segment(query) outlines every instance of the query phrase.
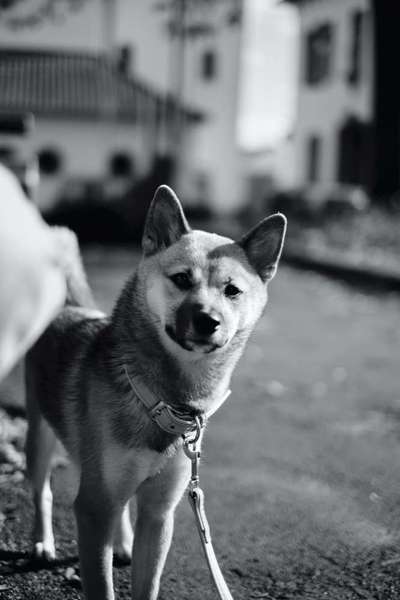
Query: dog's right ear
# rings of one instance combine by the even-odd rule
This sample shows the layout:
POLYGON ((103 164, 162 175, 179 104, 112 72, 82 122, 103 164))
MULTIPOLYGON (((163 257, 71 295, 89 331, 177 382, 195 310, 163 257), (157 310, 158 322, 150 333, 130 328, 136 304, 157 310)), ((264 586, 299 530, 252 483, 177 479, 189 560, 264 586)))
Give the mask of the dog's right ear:
POLYGON ((156 191, 147 215, 142 242, 143 255, 148 256, 154 254, 178 241, 183 234, 190 232, 190 227, 187 221, 180 203, 172 189, 165 185, 161 185, 156 191))

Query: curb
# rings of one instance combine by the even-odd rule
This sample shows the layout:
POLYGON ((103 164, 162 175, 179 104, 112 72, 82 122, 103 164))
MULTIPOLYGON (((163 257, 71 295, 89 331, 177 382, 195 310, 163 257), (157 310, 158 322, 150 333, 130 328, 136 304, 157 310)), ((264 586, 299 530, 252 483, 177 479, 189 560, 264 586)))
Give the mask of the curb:
POLYGON ((332 259, 312 254, 305 252, 303 248, 296 248, 292 246, 284 251, 281 259, 288 265, 304 270, 311 270, 346 282, 352 285, 372 289, 375 291, 391 291, 400 293, 400 273, 371 266, 362 266, 356 265, 344 260, 332 259))
MULTIPOLYGON (((298 269, 309 270, 340 280, 345 281, 349 284, 359 287, 367 288, 374 291, 391 291, 400 293, 400 272, 370 265, 357 265, 348 261, 315 254, 305 250, 303 246, 298 246, 294 243, 290 243, 284 249, 281 260, 285 263, 298 269)), ((241 228, 225 224, 217 228, 219 234, 238 240, 243 232, 241 228)), ((83 252, 85 265, 98 263, 98 258, 94 259, 89 255, 92 247, 98 248, 98 245, 88 244, 83 252)), ((213 232, 216 228, 211 223, 201 221, 199 222, 194 221, 193 227, 213 232)), ((117 245, 113 247, 128 249, 129 253, 140 252, 138 244, 126 245, 117 245)), ((113 245, 105 247, 108 254, 113 245)), ((123 251, 122 260, 127 260, 123 251)))
MULTIPOLYGON (((313 271, 338 280, 344 281, 350 285, 376 292, 393 292, 400 293, 400 270, 397 271, 371 265, 358 265, 347 260, 320 255, 316 253, 311 253, 295 243, 291 242, 285 244, 281 260, 285 263, 298 269, 313 271)), ((218 228, 218 233, 236 239, 243 233, 243 228, 231 222, 221 221, 218 228)), ((215 231, 215 224, 202 222, 195 225, 210 231, 215 231)))

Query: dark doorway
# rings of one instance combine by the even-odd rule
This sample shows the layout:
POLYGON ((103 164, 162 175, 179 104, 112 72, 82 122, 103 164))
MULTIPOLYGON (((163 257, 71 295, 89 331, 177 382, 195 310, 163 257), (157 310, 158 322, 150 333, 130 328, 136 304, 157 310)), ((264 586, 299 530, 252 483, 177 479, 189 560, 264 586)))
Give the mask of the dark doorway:
POLYGON ((338 140, 338 181, 342 183, 364 186, 369 191, 371 183, 371 127, 354 117, 350 117, 345 122, 339 131, 338 140))
POLYGON ((375 178, 373 190, 378 199, 387 199, 400 188, 400 171, 399 167, 400 147, 400 87, 397 81, 397 70, 396 65, 400 50, 400 37, 399 33, 400 13, 400 2, 395 0, 372 0, 372 4, 375 39, 374 97, 375 143, 375 178))
POLYGON ((314 183, 318 181, 320 177, 321 153, 321 140, 317 135, 312 135, 308 140, 308 144, 307 155, 308 159, 307 170, 307 179, 310 183, 314 183))

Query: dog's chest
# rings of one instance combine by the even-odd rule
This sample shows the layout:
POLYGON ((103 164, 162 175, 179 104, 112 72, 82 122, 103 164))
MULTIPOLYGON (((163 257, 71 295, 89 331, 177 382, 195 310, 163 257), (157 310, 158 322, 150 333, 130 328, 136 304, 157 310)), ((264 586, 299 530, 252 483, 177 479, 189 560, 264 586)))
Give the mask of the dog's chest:
POLYGON ((111 491, 115 493, 130 496, 134 494, 139 486, 147 479, 153 477, 162 470, 168 460, 168 457, 150 449, 133 449, 129 450, 117 444, 113 444, 104 449, 102 460, 102 465, 103 477, 107 487, 111 491))

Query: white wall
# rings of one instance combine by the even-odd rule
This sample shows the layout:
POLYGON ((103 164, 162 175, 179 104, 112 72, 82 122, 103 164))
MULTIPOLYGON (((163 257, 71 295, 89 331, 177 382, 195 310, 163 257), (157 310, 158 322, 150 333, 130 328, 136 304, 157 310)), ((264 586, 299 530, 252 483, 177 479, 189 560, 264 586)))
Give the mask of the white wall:
POLYGON ((372 108, 373 72, 372 68, 373 43, 371 15, 364 21, 363 42, 364 49, 360 82, 356 85, 348 84, 347 77, 350 63, 351 45, 351 14, 356 8, 367 12, 369 5, 368 0, 321 0, 300 4, 301 26, 301 62, 297 119, 295 137, 297 174, 295 182, 299 185, 306 183, 307 163, 307 141, 311 135, 316 134, 322 138, 322 148, 320 182, 328 185, 335 180, 337 171, 337 138, 338 130, 349 115, 354 115, 364 121, 370 121, 372 117, 372 108), (334 25, 334 45, 333 68, 329 81, 311 86, 304 83, 304 65, 305 37, 311 29, 328 22, 334 25))
MULTIPOLYGON (((227 213, 236 209, 245 201, 243 170, 241 156, 238 143, 238 109, 241 56, 241 27, 217 26, 216 35, 194 41, 188 49, 185 95, 189 102, 200 105, 208 118, 202 127, 198 128, 197 142, 193 149, 192 169, 209 173, 211 184, 214 210, 221 213, 227 213), (201 76, 201 57, 208 48, 216 52, 216 78, 211 80, 204 80, 201 76)), ((222 6, 222 11, 215 19, 215 23, 224 22, 223 10, 227 7, 222 6)))
POLYGON ((271 184, 275 189, 282 190, 288 190, 293 188, 295 184, 295 149, 292 137, 286 137, 272 147, 263 150, 250 152, 243 151, 243 160, 246 177, 262 177, 271 178, 271 184))
POLYGON ((168 67, 169 59, 169 39, 163 25, 165 21, 163 14, 154 8, 157 3, 150 0, 115 0, 116 13, 117 15, 115 32, 117 44, 130 44, 133 49, 133 73, 154 85, 158 90, 165 90, 170 88, 168 67))
MULTIPOLYGON (((206 114, 207 120, 189 132, 185 145, 181 177, 179 183, 182 194, 190 194, 198 174, 203 173, 209 176, 212 204, 212 208, 218 212, 228 212, 234 210, 244 201, 243 180, 238 143, 238 105, 241 51, 241 27, 226 27, 223 14, 226 10, 226 2, 214 11, 211 21, 216 27, 215 35, 190 41, 186 44, 184 99, 189 105, 199 108, 206 114), (218 75, 215 80, 205 81, 200 77, 200 57, 206 48, 216 49, 218 75)), ((165 27, 167 20, 165 14, 153 10, 156 3, 145 0, 136 0, 130 3, 123 0, 118 0, 117 38, 119 43, 134 43, 134 71, 142 77, 159 88, 173 90, 173 68, 170 63, 174 55, 165 27)))
POLYGON ((110 158, 113 153, 120 150, 125 151, 133 156, 135 171, 138 175, 146 174, 151 164, 153 153, 152 141, 142 128, 136 127, 130 124, 107 122, 98 123, 86 121, 38 119, 31 145, 37 151, 46 148, 56 148, 62 157, 62 169, 59 176, 42 176, 41 181, 37 194, 37 203, 42 210, 46 210, 52 203, 56 194, 68 179, 73 178, 93 179, 104 178, 107 173, 110 158))

